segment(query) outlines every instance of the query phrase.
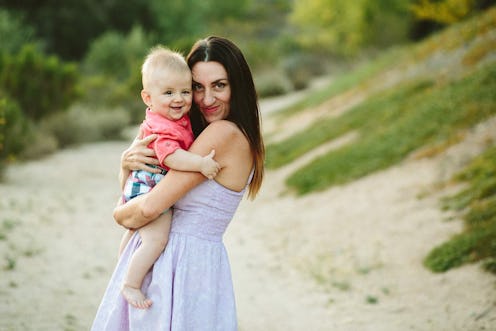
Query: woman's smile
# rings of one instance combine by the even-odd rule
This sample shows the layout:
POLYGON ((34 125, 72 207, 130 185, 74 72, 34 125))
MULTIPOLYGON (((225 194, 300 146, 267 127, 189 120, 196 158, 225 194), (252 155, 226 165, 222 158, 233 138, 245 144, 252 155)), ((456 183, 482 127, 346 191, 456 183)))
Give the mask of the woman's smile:
POLYGON ((211 114, 215 113, 219 108, 219 106, 212 106, 210 107, 204 107, 202 108, 202 112, 206 113, 211 114))
POLYGON ((194 65, 192 69, 193 81, 193 99, 199 108, 205 119, 209 123, 218 120, 226 119, 230 111, 231 90, 227 73, 223 65, 218 62, 212 61, 206 62, 199 62, 194 65))

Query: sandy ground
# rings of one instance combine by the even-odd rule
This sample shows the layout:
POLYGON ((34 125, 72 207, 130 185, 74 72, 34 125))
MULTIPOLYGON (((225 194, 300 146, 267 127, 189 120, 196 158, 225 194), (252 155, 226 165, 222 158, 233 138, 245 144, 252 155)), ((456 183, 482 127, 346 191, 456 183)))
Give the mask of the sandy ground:
MULTIPOLYGON (((284 178, 292 169, 310 160, 318 154, 355 138, 351 135, 326 145, 283 169, 268 172, 260 196, 254 201, 244 200, 225 236, 225 242, 230 256, 238 306, 240 331, 325 331, 397 331, 410 330, 455 331, 496 330, 496 277, 482 271, 479 265, 469 265, 441 274, 434 274, 422 267, 422 260, 431 248, 461 230, 462 222, 439 209, 439 198, 457 187, 438 189, 437 184, 462 166, 486 144, 496 140, 496 119, 467 133, 465 140, 438 157, 429 159, 410 158, 399 165, 349 184, 299 198, 285 193, 284 178)), ((120 154, 127 142, 105 142, 63 151, 40 161, 12 166, 0 188, 0 331, 15 330, 88 330, 115 263, 122 230, 112 221, 111 212, 118 196, 117 171, 120 154)), ((275 131, 299 130, 305 121, 292 120, 290 125, 267 115, 263 122, 267 137, 276 137, 275 131)), ((274 99, 261 104, 266 114, 282 103, 274 99)))

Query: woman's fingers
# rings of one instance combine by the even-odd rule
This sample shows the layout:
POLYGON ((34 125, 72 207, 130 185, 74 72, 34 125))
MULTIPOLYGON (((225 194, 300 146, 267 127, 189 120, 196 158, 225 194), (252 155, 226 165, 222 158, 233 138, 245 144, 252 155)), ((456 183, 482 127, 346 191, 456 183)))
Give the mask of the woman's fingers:
POLYGON ((146 146, 157 138, 157 136, 156 134, 152 134, 140 140, 139 143, 141 145, 146 146))
POLYGON ((155 173, 157 174, 162 172, 162 169, 157 167, 153 167, 146 164, 145 163, 142 170, 149 171, 147 172, 155 173))
POLYGON ((148 145, 157 138, 157 134, 153 134, 142 139, 136 137, 128 149, 123 152, 121 159, 121 166, 126 169, 133 170, 143 170, 148 171, 154 173, 159 173, 162 171, 153 167, 148 166, 147 164, 155 165, 159 165, 159 161, 157 160, 156 155, 153 149, 149 148, 148 145))

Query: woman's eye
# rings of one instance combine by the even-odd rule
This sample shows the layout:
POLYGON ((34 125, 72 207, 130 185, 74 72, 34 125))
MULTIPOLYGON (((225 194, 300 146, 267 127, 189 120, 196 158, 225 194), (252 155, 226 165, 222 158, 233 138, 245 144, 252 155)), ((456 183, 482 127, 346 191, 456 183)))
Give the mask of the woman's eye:
POLYGON ((214 90, 219 91, 223 91, 226 87, 228 84, 225 82, 216 82, 214 86, 213 85, 214 90))
POLYGON ((192 86, 193 90, 196 91, 201 91, 203 90, 203 86, 200 84, 194 83, 192 86))

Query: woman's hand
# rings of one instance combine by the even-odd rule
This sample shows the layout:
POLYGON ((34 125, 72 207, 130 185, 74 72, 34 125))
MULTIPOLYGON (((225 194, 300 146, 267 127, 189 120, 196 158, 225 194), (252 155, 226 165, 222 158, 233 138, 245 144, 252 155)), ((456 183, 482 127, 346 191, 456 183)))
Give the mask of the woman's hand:
POLYGON ((121 156, 121 168, 126 171, 139 170, 144 170, 153 173, 159 173, 162 171, 157 168, 148 165, 159 165, 159 162, 156 157, 154 150, 147 147, 150 142, 154 141, 158 136, 154 134, 142 139, 138 136, 133 142, 128 149, 123 152, 121 156))

